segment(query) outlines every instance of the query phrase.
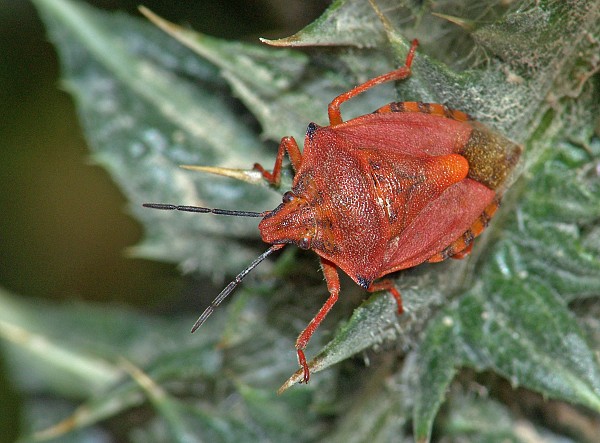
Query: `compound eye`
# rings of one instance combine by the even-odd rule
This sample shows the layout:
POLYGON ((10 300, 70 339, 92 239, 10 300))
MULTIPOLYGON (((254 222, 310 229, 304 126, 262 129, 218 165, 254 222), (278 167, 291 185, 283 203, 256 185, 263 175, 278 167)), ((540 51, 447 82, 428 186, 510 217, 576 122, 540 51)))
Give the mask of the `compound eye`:
POLYGON ((288 203, 292 201, 295 197, 295 195, 292 191, 288 191, 284 193, 282 199, 283 203, 288 203))
POLYGON ((298 246, 300 248, 306 250, 310 249, 311 245, 311 238, 307 236, 305 236, 299 241, 298 246))

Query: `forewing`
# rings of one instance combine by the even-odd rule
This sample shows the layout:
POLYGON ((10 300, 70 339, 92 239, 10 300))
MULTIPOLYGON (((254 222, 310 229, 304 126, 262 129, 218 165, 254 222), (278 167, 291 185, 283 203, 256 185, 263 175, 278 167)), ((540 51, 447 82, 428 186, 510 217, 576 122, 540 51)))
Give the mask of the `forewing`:
POLYGON ((425 154, 432 155, 443 155, 460 152, 467 142, 472 132, 472 126, 467 122, 462 122, 440 116, 423 113, 405 112, 396 112, 385 114, 368 114, 348 121, 335 127, 336 132, 343 135, 354 147, 367 147, 385 152, 392 152, 418 156, 425 154))
POLYGON ((466 179, 450 187, 437 198, 430 201, 398 236, 391 239, 388 245, 383 270, 380 276, 399 270, 415 266, 425 261, 445 248, 470 228, 472 224, 482 213, 495 197, 495 192, 480 183, 470 179, 466 179))

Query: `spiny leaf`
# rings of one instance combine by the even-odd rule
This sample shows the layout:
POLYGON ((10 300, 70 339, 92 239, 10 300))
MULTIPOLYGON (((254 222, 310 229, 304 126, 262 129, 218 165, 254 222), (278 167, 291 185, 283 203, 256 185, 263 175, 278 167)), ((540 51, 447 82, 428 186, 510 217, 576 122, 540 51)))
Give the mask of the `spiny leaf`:
MULTIPOLYGON (((509 100, 517 107, 500 107, 492 111, 499 103, 491 97, 500 97, 509 91, 496 75, 502 69, 499 64, 486 72, 475 72, 463 77, 467 100, 478 105, 487 102, 478 112, 497 112, 496 118, 518 138, 531 140, 524 167, 531 175, 515 186, 515 197, 508 202, 517 207, 518 218, 506 225, 507 214, 495 223, 488 234, 506 237, 487 252, 486 257, 496 251, 499 262, 485 261, 479 268, 476 280, 465 280, 478 289, 460 300, 466 304, 464 311, 445 311, 432 320, 439 328, 454 324, 461 333, 451 339, 433 333, 433 326, 427 330, 426 338, 435 342, 419 351, 428 356, 421 368, 422 396, 415 410, 416 435, 425 440, 429 434, 433 418, 458 367, 471 364, 478 369, 494 369, 519 384, 542 392, 546 395, 584 404, 598 410, 598 363, 575 319, 555 297, 554 291, 558 291, 565 300, 597 294, 600 287, 600 260, 580 242, 577 224, 597 223, 600 194, 597 177, 581 175, 574 167, 590 171, 597 160, 566 164, 559 158, 567 152, 573 160, 573 147, 551 151, 559 140, 556 136, 565 125, 561 113, 552 115, 549 122, 543 97, 575 64, 578 47, 574 44, 543 55, 545 63, 524 77, 522 85, 512 85, 509 100), (509 288, 499 276, 507 273, 517 279, 544 280, 552 285, 530 288, 526 285, 509 288), (560 358, 570 361, 552 376, 560 358), (489 305, 489 293, 499 294, 495 298, 497 304, 489 305), (476 332, 490 329, 488 341, 476 332), (549 331, 534 326, 552 324, 557 325, 549 331), (537 122, 541 125, 524 128, 524 122, 537 122), (513 316, 524 321, 513 324, 507 320, 513 316), (511 366, 514 361, 522 362, 522 367, 511 366), (514 203, 520 192, 523 202, 514 203), (487 321, 474 321, 483 315, 487 321), (535 316, 529 309, 539 310, 535 316), (486 83, 486 92, 480 89, 486 83)), ((392 318, 385 318, 378 307, 389 303, 388 297, 381 297, 360 307, 349 322, 310 364, 317 371, 381 341, 388 332, 403 328, 392 318), (358 334, 361 327, 370 334, 358 334)), ((579 3, 567 21, 550 22, 544 35, 556 34, 559 41, 574 28, 597 25, 580 12, 590 7, 579 3)), ((580 98, 581 104, 569 108, 597 109, 592 100, 598 94, 589 88, 587 95, 580 98)), ((524 25, 529 16, 516 14, 506 20, 524 25)), ((281 389, 285 389, 300 379, 297 372, 281 389)), ((559 14, 564 5, 555 5, 550 15, 559 14)), ((419 292, 425 296, 431 291, 420 285, 419 292)), ((433 81, 429 84, 435 89, 443 83, 433 81)), ((531 40, 531 48, 537 48, 531 40)))
POLYGON ((235 104, 223 97, 224 85, 214 67, 174 41, 150 24, 118 14, 101 13, 81 3, 67 0, 48 1, 38 0, 36 4, 47 24, 50 36, 61 53, 65 83, 77 100, 78 108, 95 159, 107 168, 129 198, 131 211, 145 224, 147 235, 143 243, 131 251, 139 256, 151 257, 178 263, 186 270, 200 269, 219 277, 228 271, 239 270, 255 256, 255 251, 247 245, 237 244, 236 238, 258 238, 255 223, 219 217, 193 215, 177 217, 140 207, 144 202, 160 202, 219 207, 266 209, 274 207, 275 201, 260 189, 230 180, 205 177, 182 170, 179 164, 249 167, 256 161, 267 163, 264 144, 236 114, 235 104), (218 270, 210 264, 220 262, 218 270))
POLYGON ((506 280, 502 285, 490 280, 490 284, 479 287, 467 294, 457 303, 443 310, 437 318, 432 320, 426 332, 426 337, 419 351, 419 366, 417 394, 414 415, 416 436, 425 442, 429 437, 432 422, 437 410, 444 398, 444 394, 457 368, 463 366, 471 366, 478 370, 491 369, 508 378, 515 386, 522 385, 551 397, 582 404, 600 412, 600 369, 597 359, 573 316, 556 297, 551 288, 545 284, 523 279, 519 281, 506 280))
MULTIPOLYGON (((585 231, 592 225, 598 225, 600 201, 600 178, 586 173, 600 160, 600 143, 592 141, 589 152, 556 137, 562 123, 555 121, 552 130, 539 131, 530 143, 543 145, 544 153, 537 163, 531 166, 526 191, 518 181, 512 192, 522 191, 522 199, 515 203, 515 215, 504 228, 490 258, 478 270, 476 287, 467 291, 463 298, 431 320, 422 345, 418 350, 420 382, 414 416, 416 436, 427 441, 435 413, 444 398, 447 387, 458 367, 468 365, 480 370, 491 369, 507 377, 514 385, 525 386, 547 396, 585 405, 600 411, 600 363, 587 335, 580 327, 576 318, 566 308, 566 302, 597 295, 600 291, 600 255, 585 231)), ((595 99, 598 87, 590 84, 585 92, 568 108, 580 107, 597 111, 600 105, 595 99)))
POLYGON ((367 1, 357 0, 336 0, 322 16, 299 32, 289 37, 273 40, 262 39, 266 43, 275 46, 293 47, 298 46, 342 46, 351 45, 361 48, 378 46, 385 42, 382 28, 378 25, 376 16, 372 8, 367 1))
MULTIPOLYGON (((599 22, 598 1, 549 1, 513 3, 505 16, 507 1, 491 8, 484 1, 452 10, 458 2, 436 2, 436 11, 475 21, 475 32, 439 39, 453 25, 429 15, 425 6, 409 6, 409 26, 402 25, 404 11, 384 0, 377 3, 400 33, 424 41, 415 61, 413 78, 400 86, 401 98, 440 102, 465 110, 527 145, 521 177, 506 198, 503 212, 496 218, 469 261, 422 267, 401 277, 408 315, 397 319, 388 294, 377 294, 359 309, 317 359, 322 369, 363 349, 396 339, 401 346, 413 346, 409 359, 418 360, 414 415, 415 435, 424 441, 456 370, 462 365, 493 369, 512 381, 551 396, 598 409, 598 363, 585 334, 565 303, 598 294, 598 258, 600 247, 598 224, 598 145, 591 140, 598 113, 598 84, 586 82, 598 67, 593 65, 599 22), (486 65, 458 75, 435 59, 461 66, 468 60, 473 38, 489 57, 486 65), (453 294, 458 298, 450 306, 445 299, 453 294)), ((327 44, 343 45, 350 32, 359 37, 352 47, 330 48, 325 56, 317 52, 305 54, 222 41, 163 23, 170 33, 194 50, 188 51, 149 26, 120 15, 105 15, 68 0, 37 1, 61 54, 70 89, 76 94, 82 119, 97 158, 108 166, 134 205, 151 200, 181 203, 265 209, 274 207, 245 183, 222 179, 197 179, 176 167, 181 163, 233 168, 248 167, 256 161, 269 165, 263 145, 248 125, 238 120, 237 105, 226 99, 228 85, 260 122, 266 137, 276 140, 286 134, 300 138, 309 120, 325 123, 327 102, 352 85, 390 69, 394 64, 383 45, 362 52, 358 47, 383 41, 385 34, 379 18, 364 9, 367 2, 337 0, 318 23, 294 40, 303 44, 322 37, 327 44)), ((134 210, 147 224, 150 239, 137 251, 219 275, 238 271, 256 252, 238 240, 257 237, 256 228, 209 218, 173 217, 134 210)), ((252 384, 277 377, 287 362, 279 356, 293 354, 291 339, 270 328, 263 311, 229 342, 227 369, 252 384)), ((193 345, 183 346, 182 355, 149 339, 143 349, 158 353, 148 360, 131 359, 158 385, 185 375, 180 372, 220 357, 208 347, 212 334, 195 355, 193 345)), ((167 413, 157 408, 162 418, 172 413, 206 424, 210 437, 242 436, 250 415, 237 415, 227 402, 196 407, 187 415, 189 405, 169 397, 167 413)), ((129 379, 88 402, 95 414, 89 424, 140 403, 142 389, 129 379), (102 408, 117 398, 119 407, 104 415, 102 408)), ((344 115, 363 114, 397 98, 389 88, 379 88, 344 109, 344 115)), ((394 413, 407 417, 407 407, 378 390, 368 401, 382 407, 377 414, 382 420, 394 413)), ((269 407, 252 417, 266 434, 286 438, 286 430, 268 423, 269 407)), ((406 50, 405 43, 401 38, 391 49, 400 61, 406 50)), ((203 381, 215 383, 215 365, 200 374, 203 381)), ((161 325, 155 327, 162 337, 182 336, 161 325)), ((282 420, 303 409, 281 407, 282 420)), ((356 422, 362 434, 373 426, 366 420, 356 422)), ((266 393, 261 391, 245 395, 251 404, 266 393)), ((360 400, 358 393, 347 393, 349 399, 360 400)))
POLYGON ((241 98, 253 113, 261 122, 266 137, 277 140, 281 139, 281 134, 290 134, 300 137, 304 128, 297 122, 306 121, 306 117, 314 108, 309 97, 296 91, 297 86, 305 72, 308 59, 301 53, 289 50, 275 50, 271 48, 235 42, 230 42, 210 37, 177 26, 157 16, 145 8, 141 11, 162 29, 200 55, 213 63, 221 69, 221 73, 227 80, 236 94, 241 98))

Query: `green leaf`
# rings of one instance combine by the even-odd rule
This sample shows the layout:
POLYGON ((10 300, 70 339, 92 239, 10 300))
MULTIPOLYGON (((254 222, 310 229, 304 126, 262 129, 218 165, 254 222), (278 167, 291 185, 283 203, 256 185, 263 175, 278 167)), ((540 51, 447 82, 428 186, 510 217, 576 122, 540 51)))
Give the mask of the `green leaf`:
POLYGON ((105 166, 131 202, 130 209, 146 226, 147 238, 131 252, 139 256, 156 258, 178 263, 187 271, 198 269, 220 276, 225 272, 239 270, 257 254, 254 249, 239 243, 237 239, 258 238, 255 224, 243 220, 184 214, 178 216, 142 208, 140 204, 151 201, 261 210, 273 207, 276 203, 264 191, 244 184, 185 171, 179 168, 180 163, 237 167, 252 166, 253 162, 271 162, 263 143, 236 114, 234 102, 224 98, 224 86, 214 66, 199 58, 150 24, 119 14, 108 14, 93 10, 84 4, 67 0, 51 1, 37 0, 37 5, 47 25, 50 36, 60 52, 66 86, 76 99, 86 135, 93 150, 93 158, 105 166), (220 267, 216 270, 211 264, 219 261, 220 267))
MULTIPOLYGON (((572 221, 583 222, 597 218, 599 193, 594 192, 598 185, 594 178, 589 173, 587 180, 583 181, 575 176, 579 175, 573 163, 562 166, 561 170, 551 175, 544 169, 549 168, 548 157, 553 154, 550 150, 557 141, 556 133, 563 125, 557 115, 545 133, 534 134, 530 139, 529 151, 525 155, 524 166, 535 178, 528 186, 528 194, 524 193, 522 206, 535 213, 535 220, 552 211, 548 208, 542 211, 539 207, 545 201, 557 206, 559 202, 567 201, 570 206, 566 210, 563 203, 562 212, 569 212, 572 221), (554 181, 549 188, 549 179, 554 181), (582 213, 586 215, 586 219, 581 218, 582 213), (569 175, 574 181, 568 181, 569 175), (555 194, 548 194, 549 189, 555 194)), ((344 358, 353 353, 378 343, 391 329, 384 326, 392 321, 391 316, 386 317, 382 312, 381 302, 373 302, 358 309, 350 322, 315 361, 315 368, 327 367, 330 362, 338 361, 337 357, 330 360, 329 356, 341 354, 344 358), (354 338, 362 336, 361 343, 356 343, 354 338), (370 339, 365 331, 375 332, 370 339)), ((573 248, 568 255, 564 255, 565 251, 556 247, 555 243, 547 241, 538 243, 540 250, 530 255, 535 262, 530 262, 533 271, 540 272, 539 260, 545 260, 546 264, 551 248, 555 257, 562 256, 563 262, 558 264, 564 265, 568 262, 573 270, 578 269, 580 274, 572 276, 573 282, 583 276, 588 278, 578 285, 589 290, 585 293, 589 295, 597 289, 598 259, 592 254, 584 254, 582 249, 574 247, 573 238, 568 238, 568 231, 564 231, 564 248, 573 248)), ((457 271, 463 273, 470 270, 459 262, 444 266, 436 265, 429 267, 430 272, 435 272, 436 276, 428 276, 428 280, 419 285, 418 295, 414 296, 411 289, 402 291, 410 311, 418 317, 423 313, 418 309, 412 308, 412 303, 428 304, 428 300, 435 304, 439 299, 436 288, 460 280, 455 277, 457 271), (425 298, 426 302, 415 302, 419 299, 425 298)), ((518 106, 522 104, 532 108, 533 95, 539 93, 539 86, 535 86, 536 76, 523 81, 531 91, 523 92, 522 86, 515 86, 510 95, 515 104, 508 117, 503 107, 496 110, 496 116, 503 119, 511 126, 524 119, 531 119, 533 115, 524 117, 529 111, 518 106)), ((433 82, 430 88, 437 88, 441 90, 460 91, 462 87, 447 83, 452 77, 446 77, 447 70, 436 69, 435 64, 430 64, 430 71, 414 73, 420 83, 433 79, 436 74, 438 79, 446 78, 443 85, 433 82)), ((508 230, 495 221, 489 229, 488 235, 509 235, 514 232, 510 244, 520 241, 529 242, 536 235, 523 236, 522 232, 508 230)), ((460 76, 466 83, 465 89, 470 89, 470 82, 490 81, 495 71, 503 69, 500 65, 492 67, 486 71, 470 73, 460 76)), ((485 84, 488 88, 484 94, 478 90, 478 103, 486 101, 491 104, 498 103, 493 97, 502 95, 500 91, 507 85, 485 84)), ((582 98, 579 107, 595 106, 591 88, 588 95, 582 98)), ((546 84, 549 80, 545 75, 550 75, 550 81, 566 81, 561 79, 556 79, 556 73, 539 68, 546 84)), ((579 166, 592 171, 595 160, 588 158, 583 164, 581 155, 579 155, 579 166)), ((539 120, 545 114, 541 95, 535 102, 537 107, 543 110, 539 120)), ((508 196, 522 192, 526 178, 508 196)), ((551 63, 565 63, 562 54, 557 54, 551 63)), ((538 235, 546 234, 547 224, 537 230, 538 235)), ((556 276, 557 267, 548 269, 547 273, 556 276)), ((531 129, 527 129, 517 138, 526 138, 531 129)), ((578 150, 571 146, 565 154, 578 155, 572 152, 578 150)), ((406 286, 410 288, 413 281, 410 277, 406 286)), ((576 52, 576 47, 568 47, 572 54, 576 52)), ((475 265, 472 257, 470 263, 471 271, 475 265)), ((531 225, 532 229, 537 229, 533 219, 531 225)), ((502 98, 509 104, 511 98, 502 98)), ((574 18, 581 18, 579 14, 574 14, 574 18)), ((512 20, 518 20, 520 16, 516 15, 512 20)), ((515 196, 508 204, 514 204, 515 196)), ((417 56, 415 64, 422 58, 417 56)), ((544 126, 550 123, 543 121, 544 126)), ((561 268, 564 276, 565 268, 561 268)), ((568 26, 574 26, 569 21, 568 26)), ((555 217, 561 217, 559 212, 555 217)), ((552 232, 553 237, 558 232, 552 232)), ((399 323, 404 324, 402 319, 399 323)))
POLYGON ((385 42, 384 34, 378 23, 374 10, 368 2, 360 0, 337 0, 331 4, 322 16, 299 32, 289 37, 276 40, 264 40, 265 42, 275 46, 344 46, 348 45, 360 47, 375 47, 385 42))
MULTIPOLYGON (((277 298, 267 282, 263 301, 254 293, 238 293, 227 323, 223 351, 212 349, 221 328, 199 341, 182 342, 178 326, 125 313, 118 321, 135 325, 134 339, 117 346, 127 327, 104 343, 70 320, 71 309, 56 315, 75 332, 74 338, 100 344, 98 353, 68 340, 60 351, 77 363, 71 370, 80 378, 72 393, 88 400, 74 416, 76 426, 88 426, 141 405, 149 397, 158 417, 137 433, 139 441, 183 439, 191 433, 209 440, 234 441, 270 436, 275 441, 314 440, 326 435, 340 442, 371 435, 383 442, 389 434, 401 439, 412 411, 415 437, 423 442, 430 437, 433 421, 457 371, 463 366, 493 370, 518 385, 599 411, 598 326, 587 317, 585 327, 568 306, 598 295, 600 287, 600 179, 600 144, 593 131, 600 115, 600 86, 596 77, 600 12, 599 1, 479 2, 404 2, 376 2, 386 18, 382 21, 366 2, 336 0, 321 18, 297 35, 276 43, 290 45, 328 44, 330 48, 299 52, 224 41, 178 27, 154 16, 153 20, 188 48, 146 23, 118 14, 104 14, 69 0, 35 0, 60 51, 68 89, 73 92, 95 158, 106 166, 132 203, 130 210, 146 225, 147 237, 134 253, 178 263, 186 270, 198 269, 215 277, 236 273, 258 253, 250 240, 259 240, 255 223, 199 215, 162 213, 140 209, 141 202, 156 201, 259 210, 274 208, 279 198, 245 182, 196 174, 177 168, 181 163, 222 168, 249 169, 256 160, 270 167, 275 153, 273 144, 269 154, 247 115, 231 97, 232 92, 261 124, 263 137, 275 141, 286 134, 301 139, 309 121, 327 124, 326 104, 341 92, 404 61, 408 36, 421 39, 412 77, 393 92, 392 85, 377 88, 343 107, 344 118, 363 114, 395 99, 440 102, 466 111, 525 145, 525 154, 501 209, 467 261, 428 265, 402 273, 398 279, 407 313, 397 318, 393 301, 388 294, 373 294, 343 325, 311 363, 315 373, 367 349, 396 347, 411 363, 394 372, 392 385, 376 383, 350 389, 343 371, 329 371, 311 379, 311 389, 287 392, 280 402, 271 396, 273 381, 294 366, 293 333, 299 331, 316 310, 327 289, 321 283, 310 286, 303 267, 284 275, 277 298), (84 366, 107 360, 107 373, 86 372, 84 366), (118 357, 124 356, 137 368, 126 374, 118 357), (140 339, 146 320, 157 335, 140 339), (338 421, 338 429, 324 431, 323 422, 338 421), (306 416, 311 422, 304 433, 298 421, 306 416), (316 402, 326 412, 312 416, 316 402), (473 68, 459 74, 453 68, 466 66, 473 68), (177 337, 177 349, 165 337, 177 337), (454 23, 469 24, 459 31, 454 23), (281 307, 287 296, 294 302, 281 307)), ((19 382, 28 389, 45 385, 61 395, 69 392, 64 379, 57 382, 46 368, 56 368, 62 354, 52 351, 36 354, 26 365, 43 367, 35 383, 19 382)), ((30 332, 26 321, 19 327, 54 344, 60 342, 40 319, 41 330, 30 332)), ((19 342, 14 362, 33 351, 19 342)), ((322 327, 306 352, 310 354, 325 332, 322 327)), ((11 341, 11 320, 0 332, 11 341)))
POLYGON ((351 402, 341 415, 339 423, 332 432, 327 435, 324 441, 339 443, 358 443, 367 441, 375 443, 398 442, 410 442, 414 440, 405 433, 408 414, 406 414, 408 401, 402 387, 402 383, 398 376, 389 375, 389 365, 384 361, 374 374, 365 374, 368 378, 357 390, 356 401, 351 402))
MULTIPOLYGON (((66 435, 80 435, 81 431, 145 405, 149 399, 156 413, 155 427, 138 431, 145 435, 151 428, 165 439, 147 441, 221 441, 257 440, 267 435, 272 441, 305 441, 314 435, 319 426, 307 425, 298 412, 307 410, 312 396, 311 391, 299 391, 283 398, 275 396, 274 383, 289 369, 289 365, 281 365, 282 348, 291 348, 291 344, 276 330, 259 323, 257 312, 245 308, 245 317, 234 317, 229 322, 247 331, 237 337, 237 343, 221 342, 221 347, 216 349, 223 331, 225 311, 216 313, 212 323, 192 336, 188 331, 193 318, 163 320, 138 314, 122 309, 80 304, 48 305, 13 296, 3 291, 0 295, 0 335, 10 371, 19 389, 36 400, 26 411, 37 424, 30 430, 37 440, 62 441, 66 435), (63 403, 53 416, 56 422, 48 422, 48 416, 38 417, 38 408, 43 408, 43 399, 48 395, 85 401, 77 408, 63 403), (246 363, 227 356, 243 352, 246 363), (211 394, 211 401, 197 400, 211 394), (254 333, 260 325, 261 335, 254 333)), ((48 408, 55 400, 51 397, 45 400, 48 408)))
POLYGON ((457 367, 470 366, 478 370, 491 369, 508 378, 515 387, 521 385, 540 392, 550 397, 583 404, 594 410, 600 410, 600 369, 598 361, 583 332, 578 326, 575 318, 556 297, 551 287, 532 278, 491 283, 468 293, 452 306, 443 310, 426 331, 426 337, 419 350, 419 383, 415 408, 415 433, 419 439, 425 440, 437 409, 457 367))
POLYGON ((125 312, 107 309, 106 316, 96 316, 88 321, 85 315, 89 313, 86 307, 79 305, 71 306, 69 312, 62 313, 57 308, 45 303, 17 299, 0 289, 0 336, 9 344, 6 348, 16 368, 27 368, 27 371, 14 371, 16 381, 23 389, 34 390, 42 386, 69 396, 95 394, 120 378, 122 372, 107 357, 105 351, 111 340, 118 338, 127 324, 119 322, 126 316, 125 312), (63 328, 66 321, 79 322, 79 327, 93 334, 99 330, 103 331, 100 338, 88 341, 92 338, 74 334, 65 338, 63 328), (106 326, 112 326, 110 335, 104 333, 106 326), (49 315, 50 311, 58 311, 55 316, 49 315), (95 348, 97 352, 89 352, 91 346, 95 348))
MULTIPOLYGON (((531 143, 552 147, 530 170, 530 178, 517 183, 514 190, 522 190, 521 200, 515 204, 514 217, 506 217, 506 225, 488 260, 477 270, 477 283, 456 303, 431 320, 422 345, 418 351, 421 375, 415 411, 415 433, 424 441, 429 434, 435 414, 456 369, 462 366, 472 366, 479 370, 492 369, 506 377, 516 386, 521 385, 542 393, 547 396, 585 405, 594 410, 600 410, 600 364, 594 347, 575 316, 566 309, 566 302, 598 295, 600 288, 600 255, 592 246, 598 229, 586 232, 598 223, 600 202, 600 179, 589 172, 598 166, 600 155, 600 143, 593 141, 588 152, 555 136, 555 127, 543 137, 538 134, 531 143), (521 183, 527 181, 526 193, 521 183)), ((590 87, 574 105, 591 109, 598 115, 597 91, 590 87)))
MULTIPOLYGON (((424 283, 423 278, 409 278, 403 284, 408 288, 402 291, 404 305, 410 309, 403 315, 399 317, 397 313, 397 304, 394 298, 388 293, 378 293, 371 296, 361 305, 355 309, 350 319, 340 327, 332 340, 324 346, 321 350, 309 363, 311 372, 318 372, 330 367, 358 353, 371 348, 378 348, 387 343, 396 341, 400 347, 413 345, 412 331, 422 327, 423 321, 431 315, 431 311, 446 302, 442 292, 433 290, 426 293, 406 282, 410 280, 415 285, 424 283)), ((303 372, 299 369, 278 390, 282 392, 303 380, 303 372)), ((428 284, 432 276, 427 276, 428 284)))
MULTIPOLYGON (((444 311, 432 319, 421 348, 420 387, 415 412, 415 425, 418 438, 427 439, 437 410, 458 367, 468 365, 481 369, 493 369, 515 382, 553 397, 584 404, 598 411, 598 362, 575 318, 556 297, 557 292, 564 301, 598 294, 600 279, 600 261, 596 250, 586 249, 581 230, 597 222, 600 205, 599 179, 594 173, 598 160, 598 152, 591 148, 588 154, 567 142, 573 135, 562 138, 566 129, 588 144, 592 133, 577 133, 566 118, 570 112, 585 109, 598 116, 598 93, 593 84, 578 92, 577 100, 571 100, 570 93, 576 86, 564 80, 575 69, 578 51, 589 52, 589 45, 578 38, 568 45, 563 44, 567 36, 580 28, 597 29, 597 21, 585 13, 593 2, 568 6, 550 2, 508 16, 502 23, 510 23, 512 34, 524 44, 513 48, 514 53, 510 58, 493 38, 485 40, 485 45, 507 61, 493 64, 487 69, 457 76, 432 65, 422 74, 417 70, 428 62, 418 55, 415 64, 415 83, 434 92, 425 94, 465 102, 464 110, 476 106, 471 113, 487 115, 488 121, 518 139, 529 141, 522 171, 527 171, 509 195, 507 203, 516 217, 501 215, 488 230, 487 236, 497 241, 483 255, 477 250, 468 267, 451 264, 434 271, 440 275, 420 281, 418 292, 426 301, 413 306, 413 290, 403 291, 409 309, 418 318, 423 314, 428 317, 440 300, 437 282, 460 280, 462 284, 450 291, 459 294, 464 293, 459 310, 444 311), (549 112, 543 97, 557 87, 563 92, 564 102, 558 111, 549 112), (545 28, 529 34, 525 25, 542 16, 546 16, 545 28), (519 82, 512 84, 502 81, 501 72, 507 69, 521 73, 519 82), (434 333, 449 323, 462 333, 451 336, 434 333), (534 40, 544 34, 546 45, 536 46, 534 40), (508 285, 503 279, 517 278, 518 284, 508 285), (567 20, 557 19, 564 16, 565 8, 572 8, 567 20), (509 315, 524 321, 513 324, 507 320, 509 315), (527 56, 536 61, 534 65, 525 65, 527 56), (561 359, 569 362, 565 367, 556 363, 561 359), (487 337, 481 334, 494 324, 487 337), (510 364, 515 360, 522 362, 522 367, 510 364), (494 294, 495 303, 490 305, 490 294, 494 294), (544 285, 528 287, 542 280, 544 285), (476 262, 481 254, 487 261, 476 262), (518 53, 527 45, 527 54, 518 53), (487 322, 476 317, 485 314, 487 322), (539 316, 530 311, 540 309, 539 316), (520 282, 527 277, 532 283, 520 282), (555 323, 549 331, 544 328, 555 323), (554 35, 554 43, 547 42, 554 35)), ((316 372, 390 338, 409 343, 422 321, 393 320, 393 301, 386 295, 365 303, 310 364, 316 372)), ((298 371, 281 389, 301 379, 298 371)), ((578 128, 590 128, 580 122, 578 128)), ((487 27, 477 31, 484 35, 487 27)), ((409 277, 407 287, 415 280, 409 277)))
MULTIPOLYGON (((160 18, 147 10, 142 11, 159 26, 198 54, 218 66, 234 92, 261 123, 264 137, 279 141, 283 134, 291 135, 299 140, 303 138, 308 122, 315 121, 323 124, 327 121, 326 106, 323 97, 332 97, 351 86, 351 82, 325 61, 311 64, 309 59, 302 53, 286 49, 277 49, 221 40, 179 27, 160 18)), ((385 61, 378 61, 380 71, 390 68, 385 61)), ((379 96, 379 101, 384 100, 382 91, 375 91, 379 96)), ((346 63, 357 62, 351 56, 346 63)))
POLYGON ((512 442, 517 443, 531 441, 542 441, 550 443, 564 443, 577 441, 566 438, 534 424, 525 422, 513 416, 505 406, 489 398, 475 398, 461 393, 453 396, 451 404, 451 412, 443 427, 446 434, 451 438, 473 442, 512 442))

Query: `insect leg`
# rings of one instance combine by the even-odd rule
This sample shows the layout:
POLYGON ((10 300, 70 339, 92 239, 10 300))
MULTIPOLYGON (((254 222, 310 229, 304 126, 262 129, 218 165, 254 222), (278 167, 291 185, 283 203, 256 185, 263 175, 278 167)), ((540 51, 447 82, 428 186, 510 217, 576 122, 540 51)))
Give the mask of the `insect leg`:
POLYGON ((386 290, 392 294, 396 301, 398 306, 398 315, 403 314, 404 311, 402 301, 401 295, 395 286, 393 281, 388 279, 387 279, 372 283, 367 290, 369 292, 374 292, 386 290))
POLYGON ((395 70, 372 79, 338 96, 329 104, 328 113, 331 127, 343 123, 341 115, 340 108, 341 104, 356 96, 377 85, 390 81, 407 79, 411 73, 411 66, 415 51, 418 45, 418 40, 414 39, 406 57, 405 65, 395 70))
POLYGON ((298 359, 299 363, 303 370, 304 374, 303 379, 304 383, 308 383, 310 376, 309 368, 303 351, 306 347, 311 337, 338 299, 340 288, 339 276, 335 265, 327 260, 321 258, 321 264, 328 288, 330 294, 328 299, 322 307, 297 339, 295 346, 297 350, 298 359))
POLYGON ((261 164, 255 163, 254 165, 254 169, 260 171, 265 179, 271 184, 275 185, 279 185, 281 176, 281 168, 284 155, 287 152, 292 164, 294 170, 298 170, 302 161, 302 154, 301 154, 297 143, 293 137, 289 136, 290 137, 283 137, 279 146, 275 163, 272 173, 264 169, 261 164))

